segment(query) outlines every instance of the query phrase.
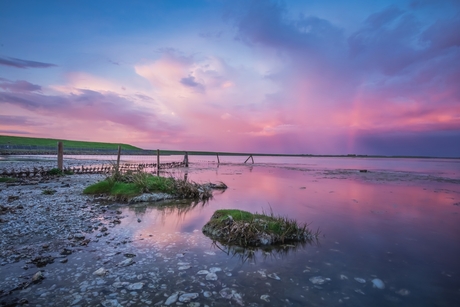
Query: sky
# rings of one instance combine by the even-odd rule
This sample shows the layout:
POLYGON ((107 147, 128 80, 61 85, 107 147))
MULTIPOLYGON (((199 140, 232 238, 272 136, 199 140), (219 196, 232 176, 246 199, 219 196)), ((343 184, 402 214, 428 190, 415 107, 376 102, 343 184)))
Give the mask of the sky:
POLYGON ((128 143, 146 149, 163 149, 266 153, 321 154, 416 155, 460 158, 460 0, 390 0, 386 1, 350 0, 305 0, 301 1, 239 0, 155 1, 81 0, 51 1, 1 0, 0 5, 0 134, 8 135, 122 143, 128 143))

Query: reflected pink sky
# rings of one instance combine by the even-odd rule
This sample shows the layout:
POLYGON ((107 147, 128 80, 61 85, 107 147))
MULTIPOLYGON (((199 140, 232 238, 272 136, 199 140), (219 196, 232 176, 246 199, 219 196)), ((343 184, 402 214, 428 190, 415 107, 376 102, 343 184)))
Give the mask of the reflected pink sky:
POLYGON ((204 206, 199 205, 185 214, 178 215, 178 210, 152 211, 141 218, 146 222, 138 225, 138 231, 144 233, 160 230, 166 232, 190 232, 200 229, 206 223, 215 210, 223 208, 235 208, 255 212, 265 212, 294 218, 303 223, 311 223, 311 227, 315 229, 319 227, 324 235, 336 241, 347 240, 352 237, 371 231, 388 240, 394 242, 402 238, 419 240, 428 237, 446 237, 460 239, 460 225, 458 221, 460 210, 454 203, 460 202, 460 187, 456 184, 445 184, 437 182, 416 182, 408 183, 399 181, 389 182, 378 182, 380 173, 376 172, 365 174, 366 178, 358 181, 354 178, 344 179, 331 179, 324 175, 315 172, 263 166, 240 166, 222 165, 218 168, 211 168, 192 171, 189 175, 189 179, 199 182, 209 182, 223 181, 230 187, 222 194, 216 191, 214 199, 204 206))
MULTIPOLYGON (((304 165, 304 169, 293 169, 291 165, 241 165, 192 164, 187 178, 198 182, 223 181, 230 187, 223 193, 215 193, 215 197, 204 206, 198 205, 184 215, 173 209, 157 210, 154 205, 148 206, 146 212, 135 214, 133 207, 124 209, 124 214, 129 215, 122 222, 123 228, 132 239, 146 238, 135 242, 138 247, 148 251, 153 246, 163 248, 172 246, 178 252, 186 250, 199 255, 206 251, 213 251, 217 254, 211 259, 220 265, 239 268, 245 266, 240 261, 212 247, 212 240, 201 233, 201 228, 218 208, 233 208, 256 212, 268 212, 295 219, 301 223, 308 223, 313 230, 320 229, 321 234, 318 245, 310 245, 284 255, 280 263, 275 256, 256 264, 256 268, 266 268, 308 283, 300 268, 313 267, 313 274, 331 277, 342 292, 355 291, 353 277, 368 276, 378 276, 390 287, 382 295, 396 292, 400 289, 410 289, 411 295, 401 303, 405 306, 413 306, 428 301, 435 302, 441 296, 451 300, 456 294, 455 284, 458 280, 460 247, 456 244, 460 239, 460 186, 457 180, 442 182, 420 177, 420 173, 430 174, 430 161, 410 161, 419 172, 400 172, 395 176, 388 177, 388 172, 377 170, 362 174, 357 172, 338 175, 318 166, 314 171, 304 165), (348 283, 340 282, 340 274, 344 274, 352 280, 348 283)), ((370 304, 380 299, 388 300, 374 292, 360 299, 370 304)), ((456 161, 449 165, 455 169, 456 161)), ((202 261, 210 261, 205 255, 202 261)), ((348 166, 342 164, 342 170, 348 166)), ((434 173, 444 173, 440 170, 434 173)))

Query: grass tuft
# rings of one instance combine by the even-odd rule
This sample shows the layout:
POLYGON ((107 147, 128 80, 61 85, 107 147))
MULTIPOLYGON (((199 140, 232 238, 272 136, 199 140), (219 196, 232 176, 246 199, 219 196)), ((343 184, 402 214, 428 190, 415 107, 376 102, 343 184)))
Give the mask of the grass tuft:
POLYGON ((299 241, 305 242, 317 239, 319 235, 319 230, 315 233, 308 229, 306 224, 300 225, 294 220, 284 217, 274 216, 271 211, 270 215, 264 214, 253 214, 249 212, 235 209, 222 209, 215 212, 208 223, 204 226, 202 230, 204 234, 209 236, 224 244, 236 245, 244 247, 253 246, 260 246, 299 241))

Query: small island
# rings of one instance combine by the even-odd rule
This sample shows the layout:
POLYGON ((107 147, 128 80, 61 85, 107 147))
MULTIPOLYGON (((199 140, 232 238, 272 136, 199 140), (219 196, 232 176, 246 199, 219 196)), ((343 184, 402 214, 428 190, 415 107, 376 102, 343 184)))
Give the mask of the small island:
POLYGON ((272 214, 268 215, 264 214, 253 214, 249 212, 235 209, 222 209, 214 212, 210 220, 202 227, 202 232, 213 239, 227 245, 235 245, 245 247, 254 247, 288 243, 289 242, 300 242, 311 241, 318 238, 319 232, 314 233, 308 228, 306 224, 298 225, 296 221, 283 217, 276 217, 272 214))

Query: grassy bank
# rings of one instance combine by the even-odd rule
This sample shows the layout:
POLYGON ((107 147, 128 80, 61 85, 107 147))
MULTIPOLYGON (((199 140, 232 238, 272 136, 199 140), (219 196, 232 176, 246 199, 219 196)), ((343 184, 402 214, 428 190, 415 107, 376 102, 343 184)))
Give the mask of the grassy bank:
POLYGON ((21 137, 0 135, 0 145, 36 146, 53 147, 57 146, 57 141, 62 141, 64 146, 64 147, 83 148, 113 149, 116 150, 120 144, 122 149, 129 150, 142 150, 139 148, 131 145, 125 144, 108 143, 100 142, 91 142, 68 140, 57 139, 43 138, 39 138, 21 137))
POLYGON ((181 179, 170 177, 160 177, 144 172, 133 172, 123 173, 116 172, 112 175, 104 180, 89 186, 83 190, 83 194, 102 194, 107 195, 119 200, 126 201, 136 196, 146 193, 165 193, 177 198, 196 199, 205 200, 213 196, 210 189, 203 185, 181 179))

